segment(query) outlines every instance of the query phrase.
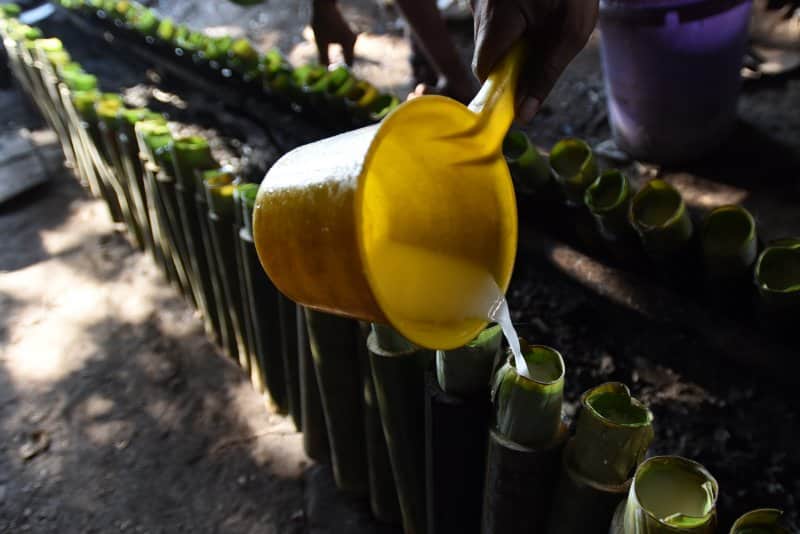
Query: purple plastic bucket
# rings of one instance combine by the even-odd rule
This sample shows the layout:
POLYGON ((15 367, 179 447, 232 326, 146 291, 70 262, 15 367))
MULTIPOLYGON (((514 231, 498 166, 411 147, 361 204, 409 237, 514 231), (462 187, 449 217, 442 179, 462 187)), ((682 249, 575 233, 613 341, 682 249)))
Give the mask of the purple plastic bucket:
POLYGON ((736 107, 740 86, 740 71, 746 43, 752 0, 601 0, 600 22, 602 55, 610 121, 617 145, 638 159, 664 163, 675 163, 694 159, 720 144, 731 130, 736 118, 736 107))

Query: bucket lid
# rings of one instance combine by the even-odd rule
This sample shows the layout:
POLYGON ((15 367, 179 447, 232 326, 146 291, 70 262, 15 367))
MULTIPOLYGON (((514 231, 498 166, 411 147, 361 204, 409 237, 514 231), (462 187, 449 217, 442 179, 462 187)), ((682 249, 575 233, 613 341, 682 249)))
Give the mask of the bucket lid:
POLYGON ((708 18, 730 10, 750 0, 600 0, 600 15, 602 19, 621 19, 647 25, 663 25, 668 15, 677 16, 678 23, 684 23, 708 18))

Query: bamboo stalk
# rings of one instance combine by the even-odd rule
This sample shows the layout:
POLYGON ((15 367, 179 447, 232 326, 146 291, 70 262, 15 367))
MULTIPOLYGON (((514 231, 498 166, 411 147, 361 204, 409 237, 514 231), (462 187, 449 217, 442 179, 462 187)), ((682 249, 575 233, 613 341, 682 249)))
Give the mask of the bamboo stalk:
POLYGON ((205 328, 208 335, 219 342, 221 326, 211 278, 211 268, 208 263, 208 257, 197 212, 195 172, 213 169, 217 166, 206 140, 199 137, 178 138, 171 146, 172 158, 175 164, 175 185, 179 218, 186 241, 190 265, 194 280, 193 284, 197 291, 196 298, 201 308, 205 328))
MULTIPOLYGON (((211 285, 211 291, 215 305, 218 322, 217 340, 219 344, 228 354, 232 358, 236 357, 237 351, 236 338, 230 316, 228 315, 222 280, 225 274, 220 268, 217 261, 211 231, 211 224, 208 216, 209 208, 204 184, 207 172, 214 175, 214 171, 195 169, 193 173, 195 194, 194 198, 196 218, 195 222, 200 234, 203 249, 206 255, 205 261, 208 266, 211 285)), ((191 212, 187 208, 187 213, 191 212)))
POLYGON ((531 378, 520 376, 516 370, 513 357, 509 356, 507 363, 496 372, 492 388, 492 398, 495 409, 495 428, 490 431, 489 439, 482 523, 482 533, 489 534, 500 532, 526 533, 547 529, 556 484, 558 479, 559 461, 568 433, 561 416, 563 399, 564 365, 562 356, 554 349, 539 345, 530 345, 520 340, 531 378))
POLYGON ((238 268, 236 257, 236 241, 239 233, 234 229, 235 205, 233 197, 234 187, 234 178, 230 170, 221 169, 216 171, 205 171, 204 176, 204 185, 208 206, 208 216, 212 248, 214 254, 225 304, 225 311, 229 320, 233 337, 232 354, 244 371, 249 373, 249 352, 246 344, 243 318, 242 313, 243 305, 241 297, 238 268))
POLYGON ((358 360, 359 324, 353 320, 305 308, 305 315, 310 345, 319 386, 331 450, 330 454, 335 480, 339 489, 352 493, 365 493, 368 487, 361 401, 362 396, 358 360))
POLYGON ((537 148, 533 145, 525 132, 520 130, 513 130, 508 133, 503 142, 503 153, 510 169, 517 191, 524 194, 533 194, 547 184, 551 179, 552 171, 546 159, 539 152, 537 148))
POLYGON ((679 532, 698 534, 713 533, 716 527, 716 501, 718 493, 718 485, 712 475, 700 464, 687 459, 675 456, 660 456, 650 458, 639 466, 633 479, 627 500, 619 505, 614 517, 610 531, 611 534, 666 534, 679 532))
POLYGON ((302 308, 286 297, 279 293, 278 301, 279 305, 279 315, 280 329, 282 333, 282 352, 285 374, 285 380, 287 392, 287 402, 290 414, 298 431, 303 431, 302 408, 302 398, 300 386, 298 340, 296 335, 290 335, 295 331, 297 322, 297 315, 303 313, 302 308))
POLYGON ((790 534, 789 527, 783 524, 783 511, 776 509, 757 509, 740 516, 731 528, 730 534, 790 534))
POLYGON ((701 231, 701 242, 706 275, 712 282, 729 285, 744 282, 750 273, 758 254, 758 242, 755 219, 747 210, 738 206, 723 206, 713 210, 706 216, 701 231))
POLYGON ((134 213, 138 225, 142 228, 143 242, 146 250, 155 258, 155 240, 149 214, 145 189, 143 172, 139 158, 135 135, 135 126, 137 122, 147 120, 166 124, 166 120, 161 115, 144 108, 123 110, 120 114, 117 136, 117 140, 121 162, 132 193, 134 213))
POLYGON ((568 203, 575 205, 582 203, 586 189, 595 181, 598 175, 598 166, 591 148, 582 140, 575 138, 568 138, 558 142, 552 149, 550 155, 550 165, 553 169, 556 180, 560 184, 568 203))
POLYGON ((235 258, 237 267, 238 283, 233 289, 238 299, 238 307, 248 363, 248 369, 252 385, 257 392, 263 394, 265 393, 265 386, 260 358, 256 347, 253 317, 250 311, 248 288, 246 277, 245 264, 246 259, 239 238, 244 225, 244 213, 241 208, 241 200, 239 196, 239 190, 243 184, 238 179, 233 190, 234 205, 233 232, 235 258))
POLYGON ((366 454, 368 473, 370 507, 374 517, 379 521, 391 524, 401 523, 401 517, 396 486, 391 466, 387 444, 383 429, 370 362, 370 356, 367 346, 370 329, 369 323, 360 323, 359 357, 361 368, 361 375, 363 386, 363 403, 365 434, 366 454))
MULTIPOLYGON (((480 532, 487 447, 487 430, 489 426, 491 407, 488 388, 489 369, 481 362, 485 372, 482 389, 466 394, 449 394, 441 389, 434 373, 428 373, 426 377, 426 399, 425 408, 426 430, 426 466, 427 530, 428 534, 458 533, 465 534, 480 532)), ((466 367, 470 362, 463 362, 466 367)))
POLYGON ((103 98, 97 103, 95 108, 102 153, 113 172, 108 176, 111 180, 108 186, 116 192, 116 202, 128 229, 129 235, 134 245, 138 248, 142 248, 143 244, 142 230, 138 226, 133 213, 133 203, 129 186, 125 177, 122 162, 116 141, 118 116, 120 111, 125 108, 120 99, 114 98, 103 98))
POLYGON ((632 199, 629 214, 631 223, 638 234, 648 254, 658 262, 671 260, 685 252, 693 231, 693 226, 684 202, 680 194, 673 186, 661 180, 655 179, 647 183, 632 199))
POLYGON ((177 202, 177 192, 175 186, 175 177, 174 162, 172 157, 171 144, 175 141, 170 138, 168 142, 157 149, 154 153, 157 170, 155 174, 155 183, 153 188, 159 207, 162 229, 170 250, 178 281, 183 294, 196 307, 191 280, 187 245, 181 228, 177 202))
POLYGON ((250 313, 253 321, 254 341, 263 374, 263 381, 270 396, 278 411, 286 413, 288 409, 286 394, 284 362, 282 357, 280 321, 277 290, 264 272, 257 256, 252 233, 252 215, 258 186, 254 184, 245 184, 238 187, 244 224, 239 233, 239 240, 244 260, 244 265, 246 288, 245 302, 249 303, 250 313))
POLYGON ((568 444, 564 453, 562 470, 549 529, 551 534, 586 534, 607 532, 617 507, 628 491, 633 473, 643 459, 654 435, 652 425, 653 415, 645 406, 631 396, 627 386, 619 383, 606 383, 587 391, 581 398, 582 409, 578 417, 575 436, 568 444), (580 514, 573 513, 573 510, 582 510, 580 514))
POLYGON ((320 463, 330 463, 331 457, 331 450, 328 431, 310 342, 305 310, 297 314, 297 340, 299 355, 299 366, 301 406, 304 450, 308 457, 320 463))
POLYGON ((426 530, 426 520, 424 426, 424 373, 431 368, 433 361, 433 352, 416 348, 398 334, 387 327, 378 327, 367 338, 371 366, 377 399, 399 501, 404 532, 408 534, 424 534, 426 530), (406 347, 406 350, 392 350, 392 347, 406 347))

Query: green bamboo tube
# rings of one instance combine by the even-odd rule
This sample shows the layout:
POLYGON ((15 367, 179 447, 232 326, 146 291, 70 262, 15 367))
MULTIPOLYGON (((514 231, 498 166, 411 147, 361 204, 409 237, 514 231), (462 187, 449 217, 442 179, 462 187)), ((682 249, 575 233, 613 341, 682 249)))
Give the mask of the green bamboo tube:
POLYGON ((322 92, 322 100, 317 103, 320 107, 320 111, 334 118, 343 118, 346 110, 345 98, 354 88, 357 80, 346 66, 339 66, 328 73, 324 80, 324 88, 322 92))
POLYGON ((211 233, 211 225, 208 214, 209 208, 205 188, 205 179, 220 173, 221 171, 196 169, 193 174, 194 178, 196 225, 200 230, 201 239, 206 255, 206 263, 209 268, 209 274, 218 323, 217 339, 221 348, 226 351, 231 358, 238 358, 238 349, 232 322, 228 312, 222 280, 226 273, 219 268, 211 233))
POLYGON ((75 105, 76 99, 82 99, 85 108, 87 100, 92 102, 99 98, 100 93, 96 90, 86 91, 71 91, 64 87, 60 87, 59 91, 61 96, 63 108, 70 128, 70 134, 73 138, 73 143, 78 159, 78 171, 83 183, 87 183, 94 198, 105 200, 92 157, 90 144, 92 143, 85 126, 85 122, 77 110, 75 105))
POLYGON ((206 140, 200 137, 193 136, 176 139, 171 146, 172 156, 175 166, 175 185, 179 220, 186 243, 190 269, 193 277, 193 286, 196 292, 195 296, 202 313, 206 333, 219 342, 221 339, 218 308, 211 280, 211 271, 208 261, 208 257, 197 212, 195 172, 219 168, 211 153, 210 148, 206 140))
POLYGON ((550 163, 557 181, 560 185, 569 204, 581 204, 586 190, 596 179, 598 175, 598 167, 593 152, 586 142, 575 138, 569 138, 559 141, 552 149, 550 155, 550 163))
POLYGON ((320 390, 310 343, 305 310, 297 314, 297 339, 299 366, 299 382, 300 392, 304 450, 307 456, 319 463, 330 463, 331 457, 331 450, 320 390))
POLYGON ((482 524, 482 531, 486 534, 498 532, 515 532, 524 533, 547 528, 558 477, 559 461, 568 433, 562 419, 564 376, 565 369, 563 359, 557 350, 540 345, 529 345, 520 339, 523 357, 528 365, 530 378, 518 375, 512 355, 496 374, 492 386, 492 399, 495 410, 495 421, 489 437, 482 524))
POLYGON ((506 136, 502 144, 503 153, 508 164, 517 191, 524 194, 532 194, 547 184, 551 178, 551 170, 548 162, 539 152, 537 148, 533 145, 525 132, 518 130, 512 130, 506 136))
POLYGON ((317 97, 312 97, 312 90, 319 92, 323 91, 324 87, 318 85, 321 80, 326 76, 327 70, 323 67, 319 65, 304 65, 296 68, 292 71, 290 96, 294 104, 304 107, 311 106, 312 100, 317 97))
POLYGON ((98 81, 97 77, 85 72, 81 72, 61 71, 61 79, 71 91, 85 91, 96 90, 98 86, 98 81))
POLYGON ((495 375, 492 385, 492 398, 495 408, 495 420, 496 430, 506 438, 526 447, 539 448, 550 443, 558 433, 562 423, 562 412, 565 363, 559 352, 552 348, 540 345, 529 345, 521 340, 523 356, 528 364, 531 378, 524 377, 517 373, 514 358, 510 356, 505 364, 495 375))
POLYGON ((175 266, 168 238, 162 203, 158 193, 156 176, 159 171, 155 161, 155 151, 169 145, 172 141, 172 136, 168 127, 160 120, 137 122, 134 128, 137 146, 138 144, 140 166, 142 170, 146 202, 154 240, 154 250, 166 279, 171 282, 177 284, 177 270, 175 266))
POLYGON ((368 120, 373 103, 379 95, 378 91, 373 85, 366 81, 362 80, 356 80, 351 90, 345 97, 345 107, 348 113, 352 115, 357 122, 362 122, 368 120))
POLYGON ((173 21, 169 18, 165 18, 160 21, 156 31, 156 36, 163 41, 167 42, 171 42, 174 36, 175 32, 175 26, 173 21))
POLYGON ((372 103, 369 109, 369 120, 376 122, 383 120, 386 116, 399 106, 400 103, 398 98, 394 95, 386 93, 378 95, 372 103))
POLYGON ((227 66, 232 70, 240 74, 244 74, 250 71, 258 69, 259 55, 251 43, 246 39, 242 38, 234 41, 231 45, 228 56, 227 66))
POLYGON ((653 260, 660 261, 669 260, 684 252, 692 236, 693 226, 684 202, 679 192, 668 183, 658 179, 654 179, 647 183, 632 199, 629 214, 631 224, 638 234, 646 250, 653 260))
POLYGON ((293 87, 292 82, 293 70, 289 64, 282 64, 269 73, 265 75, 264 86, 269 93, 283 100, 291 100, 293 93, 293 87))
POLYGON ((587 189, 584 196, 584 201, 596 222, 601 235, 606 239, 613 241, 627 238, 633 231, 628 216, 632 194, 632 190, 628 178, 620 171, 614 169, 603 172, 587 189))
MULTIPOLYGON (((97 161, 100 157, 102 146, 95 107, 100 100, 112 98, 111 94, 106 94, 91 91, 73 93, 73 101, 82 121, 82 127, 86 133, 90 144, 85 147, 90 155, 94 154, 93 160, 97 173, 98 188, 102 197, 105 201, 114 222, 123 222, 121 208, 118 203, 115 191, 108 177, 108 167, 104 161, 97 161)), ((113 96, 121 100, 117 94, 113 96)))
MULTIPOLYGON (((263 380, 272 401, 279 412, 285 413, 288 409, 286 395, 285 372, 282 358, 280 320, 278 305, 278 293, 268 276, 264 272, 257 255, 253 239, 252 217, 258 188, 258 184, 243 184, 238 187, 240 206, 243 215, 244 225, 239 233, 239 241, 245 261, 244 265, 247 296, 253 321, 254 340, 263 375, 263 380)), ((313 365, 309 364, 310 372, 314 374, 313 365)), ((316 377, 313 384, 316 389, 316 377)), ((322 420, 321 405, 319 411, 322 420)), ((328 446, 326 440, 325 447, 326 452, 328 446)))
POLYGON ((367 341, 370 331, 369 323, 360 323, 361 336, 359 347, 359 355, 363 385, 363 404, 367 465, 368 469, 369 495, 370 506, 373 516, 380 522, 391 524, 397 524, 401 522, 401 518, 396 486, 392 471, 386 439, 384 434, 370 362, 370 356, 367 346, 367 341))
POLYGON ((747 210, 738 206, 725 206, 714 209, 706 216, 701 231, 701 240, 704 264, 706 275, 711 281, 724 283, 739 282, 747 278, 758 255, 758 246, 756 226, 755 220, 747 210))
POLYGON ((359 326, 357 321, 305 308, 305 315, 310 345, 320 392, 330 446, 330 457, 336 483, 338 488, 349 493, 361 494, 366 492, 368 487, 361 400, 362 395, 358 360, 359 326))
POLYGON ((425 372, 431 368, 434 357, 432 352, 416 348, 398 334, 387 327, 376 325, 368 339, 371 367, 377 400, 395 482, 404 530, 406 534, 426 533, 425 455, 424 438, 425 427, 424 414, 424 394, 425 372))
POLYGON ((731 529, 730 534, 790 534, 789 528, 782 523, 783 511, 776 509, 758 509, 749 512, 738 518, 731 529))
POLYGON ((755 264, 754 275, 755 283, 759 296, 761 311, 776 318, 788 320, 795 315, 800 308, 800 238, 788 238, 771 242, 760 254, 755 264))
POLYGON ((96 111, 102 150, 113 173, 113 181, 111 185, 117 194, 117 202, 131 238, 136 247, 143 248, 144 244, 143 228, 140 227, 135 217, 135 207, 131 186, 128 182, 116 140, 118 131, 119 115, 124 108, 123 104, 115 98, 109 99, 104 98, 96 103, 96 111))
POLYGON ((239 197, 239 188, 242 184, 238 181, 233 191, 234 205, 234 219, 233 223, 234 239, 233 248, 235 252, 238 276, 238 286, 233 290, 238 291, 240 319, 248 362, 248 368, 251 382, 255 390, 261 394, 265 394, 266 388, 263 377, 264 373, 256 346, 253 318, 250 312, 248 285, 246 277, 245 254, 241 246, 239 237, 244 226, 244 214, 241 208, 241 201, 239 197))
POLYGON ((155 36, 159 26, 160 21, 155 12, 150 9, 145 9, 139 13, 133 22, 133 28, 144 36, 155 36))
POLYGON ((581 398, 582 409, 578 417, 575 436, 567 445, 563 458, 563 465, 554 504, 549 530, 553 534, 586 534, 607 532, 617 507, 627 494, 633 473, 643 459, 654 435, 652 425, 653 416, 647 407, 631 396, 627 387, 620 383, 606 383, 587 391, 581 398), (573 513, 574 510, 581 510, 580 514, 573 513))
POLYGON ((220 62, 227 59, 230 48, 233 42, 233 39, 229 37, 222 37, 218 38, 211 38, 207 40, 205 47, 200 53, 202 57, 209 61, 210 68, 219 69, 220 67, 220 62))
POLYGON ((627 500, 619 505, 610 528, 610 534, 643 534, 692 533, 697 534, 714 533, 716 526, 716 501, 718 493, 718 485, 712 475, 700 464, 687 459, 675 456, 659 456, 648 459, 639 466, 633 479, 627 500))
POLYGON ((486 329, 471 342, 462 348, 449 351, 436 351, 436 374, 439 387, 446 393, 453 395, 470 396, 488 389, 494 363, 500 351, 503 336, 501 326, 493 326, 486 329))
POLYGON ((240 290, 238 267, 236 257, 236 242, 239 232, 234 230, 235 206, 233 194, 235 188, 233 175, 227 171, 207 171, 204 175, 204 184, 208 205, 208 215, 211 240, 221 287, 223 291, 226 312, 231 324, 235 345, 230 347, 233 357, 237 360, 244 371, 249 373, 249 350, 246 343, 244 320, 242 313, 243 305, 240 290))
POLYGON ((300 307, 280 293, 278 298, 279 308, 279 318, 282 346, 281 352, 283 357, 287 395, 287 402, 290 414, 298 431, 303 431, 302 407, 302 397, 300 387, 299 356, 297 336, 290 334, 296 331, 297 315, 303 313, 300 307))
POLYGON ((158 169, 155 175, 155 190, 161 209, 161 223, 176 270, 178 280, 181 291, 194 307, 198 307, 195 300, 190 271, 187 244, 182 231, 178 209, 174 160, 173 162, 171 146, 174 140, 170 139, 168 143, 155 151, 155 159, 158 169))
POLYGON ((489 397, 489 385, 493 364, 501 348, 502 330, 498 325, 486 329, 465 347, 449 351, 436 351, 436 374, 430 373, 426 382, 425 410, 426 424, 426 465, 427 529, 429 534, 450 532, 477 533, 481 527, 481 513, 484 491, 487 441, 487 432, 490 422, 491 403, 489 397))
POLYGON ((146 250, 152 254, 155 260, 155 240, 147 204, 147 197, 144 182, 144 174, 138 154, 138 147, 135 135, 135 123, 146 120, 167 124, 165 118, 161 115, 145 108, 121 110, 119 117, 117 136, 117 142, 121 163, 131 190, 135 215, 138 224, 142 229, 143 243, 146 250))

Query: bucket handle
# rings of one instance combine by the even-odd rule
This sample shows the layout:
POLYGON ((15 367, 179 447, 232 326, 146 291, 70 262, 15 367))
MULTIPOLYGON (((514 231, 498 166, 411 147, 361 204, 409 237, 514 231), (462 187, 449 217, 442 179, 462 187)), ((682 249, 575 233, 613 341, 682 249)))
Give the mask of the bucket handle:
POLYGON ((487 155, 492 155, 499 150, 503 140, 514 119, 517 87, 520 75, 526 54, 525 45, 520 41, 515 44, 500 62, 496 65, 483 85, 467 108, 477 115, 477 121, 468 128, 448 137, 456 138, 467 137, 480 137, 486 150, 481 150, 487 155))

